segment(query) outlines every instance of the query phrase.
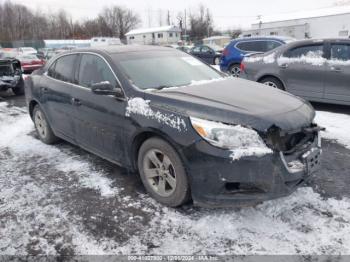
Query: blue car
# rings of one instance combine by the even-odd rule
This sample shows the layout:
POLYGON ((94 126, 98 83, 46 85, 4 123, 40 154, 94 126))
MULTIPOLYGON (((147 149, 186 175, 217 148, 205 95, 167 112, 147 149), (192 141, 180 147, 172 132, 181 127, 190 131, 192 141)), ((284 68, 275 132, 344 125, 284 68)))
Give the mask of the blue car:
POLYGON ((290 42, 294 40, 292 38, 282 37, 258 37, 254 38, 248 37, 250 38, 241 38, 232 40, 225 48, 222 54, 220 63, 220 67, 221 71, 229 73, 235 77, 239 77, 240 73, 240 65, 245 55, 253 53, 264 53, 290 42))

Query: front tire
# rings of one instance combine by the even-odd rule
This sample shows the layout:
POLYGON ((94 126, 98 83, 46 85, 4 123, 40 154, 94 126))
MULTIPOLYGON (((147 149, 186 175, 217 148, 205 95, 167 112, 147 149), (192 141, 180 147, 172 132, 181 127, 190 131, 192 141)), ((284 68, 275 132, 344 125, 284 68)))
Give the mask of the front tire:
POLYGON ((138 167, 141 179, 148 193, 159 202, 167 206, 172 207, 180 206, 185 203, 190 199, 190 188, 187 176, 182 162, 178 154, 170 144, 159 138, 151 138, 143 143, 139 151, 138 158, 138 167))
POLYGON ((55 136, 47 120, 45 115, 39 105, 36 105, 33 111, 33 119, 37 133, 41 141, 45 143, 46 144, 52 144, 56 143, 59 139, 55 136))

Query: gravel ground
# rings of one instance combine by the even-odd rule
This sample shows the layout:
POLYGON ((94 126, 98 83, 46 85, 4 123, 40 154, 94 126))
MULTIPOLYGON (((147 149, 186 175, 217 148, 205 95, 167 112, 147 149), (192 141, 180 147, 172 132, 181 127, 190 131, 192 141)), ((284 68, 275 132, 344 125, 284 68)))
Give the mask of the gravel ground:
POLYGON ((324 159, 321 170, 306 187, 301 188, 289 197, 267 202, 255 207, 239 209, 204 209, 194 207, 190 204, 179 209, 165 208, 154 201, 145 193, 138 176, 74 146, 64 142, 51 146, 44 145, 36 137, 32 123, 27 114, 23 97, 14 97, 5 92, 0 103, 0 255, 37 255, 124 254, 216 254, 224 255, 237 254, 350 254, 350 175, 350 134, 346 134, 350 129, 344 128, 350 126, 350 111, 348 107, 321 105, 316 104, 318 121, 328 129, 323 142, 324 148, 324 159))

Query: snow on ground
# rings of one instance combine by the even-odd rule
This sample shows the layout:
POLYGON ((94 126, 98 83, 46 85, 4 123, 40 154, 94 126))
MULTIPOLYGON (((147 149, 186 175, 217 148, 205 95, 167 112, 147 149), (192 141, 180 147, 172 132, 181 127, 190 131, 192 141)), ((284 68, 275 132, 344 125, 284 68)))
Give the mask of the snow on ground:
POLYGON ((326 131, 322 133, 322 137, 333 140, 335 140, 339 143, 350 149, 350 116, 345 114, 339 114, 321 111, 317 111, 315 122, 319 125, 326 128, 326 131))
MULTIPOLYGON (((346 254, 350 254, 350 199, 324 199, 310 188, 301 188, 289 197, 267 202, 255 207, 239 209, 203 209, 190 206, 179 209, 172 209, 161 206, 146 195, 133 189, 128 192, 126 181, 133 180, 132 175, 122 183, 118 176, 112 177, 109 168, 99 168, 94 157, 66 143, 50 146, 42 144, 33 134, 33 125, 23 108, 10 107, 4 102, 0 102, 0 185, 0 254, 178 254, 346 254)), ((348 145, 350 134, 340 131, 350 124, 349 116, 323 112, 318 112, 317 121, 328 129, 327 136, 348 145)))

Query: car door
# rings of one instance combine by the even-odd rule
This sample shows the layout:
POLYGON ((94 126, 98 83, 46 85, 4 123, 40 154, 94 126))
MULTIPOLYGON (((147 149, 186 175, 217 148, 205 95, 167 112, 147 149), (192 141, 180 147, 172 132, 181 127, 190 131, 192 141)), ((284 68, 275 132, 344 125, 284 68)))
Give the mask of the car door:
POLYGON ((283 53, 277 60, 277 65, 279 68, 279 76, 283 82, 287 91, 300 96, 312 99, 313 98, 322 99, 324 95, 324 78, 325 68, 324 47, 324 43, 314 43, 312 44, 308 44, 292 48, 283 53))
POLYGON ((326 63, 325 82, 325 98, 328 99, 340 101, 350 102, 350 43, 330 43, 330 56, 326 63))
POLYGON ((59 57, 55 62, 51 64, 48 70, 40 83, 40 102, 47 117, 48 117, 50 124, 54 131, 69 140, 74 140, 74 127, 72 119, 73 111, 73 107, 71 101, 71 92, 74 72, 78 56, 74 54, 59 57))
POLYGON ((209 64, 213 64, 215 53, 215 51, 211 48, 207 46, 202 46, 201 49, 201 59, 205 62, 209 64))
POLYGON ((79 69, 76 75, 77 85, 72 88, 72 97, 75 107, 75 114, 74 119, 76 130, 76 140, 79 145, 86 149, 115 162, 120 162, 127 151, 126 146, 124 142, 126 121, 125 115, 126 109, 126 98, 118 97, 111 95, 102 95, 92 92, 92 85, 99 83, 105 83, 108 81, 114 88, 120 88, 120 85, 114 73, 106 60, 102 57, 96 54, 88 53, 82 53, 80 57, 79 69))

